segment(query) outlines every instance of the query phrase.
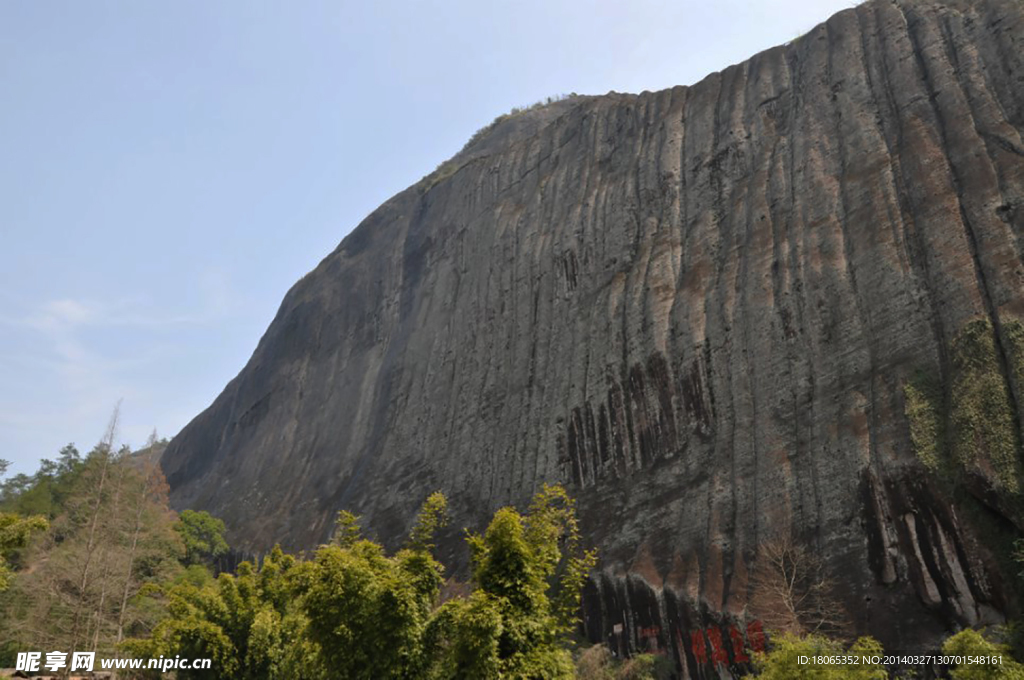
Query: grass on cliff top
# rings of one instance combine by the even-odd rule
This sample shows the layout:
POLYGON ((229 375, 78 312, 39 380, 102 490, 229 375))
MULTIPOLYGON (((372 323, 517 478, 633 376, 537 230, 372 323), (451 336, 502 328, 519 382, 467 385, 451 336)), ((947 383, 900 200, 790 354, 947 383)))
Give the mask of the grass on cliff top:
POLYGON ((427 191, 440 182, 454 174, 460 166, 455 159, 472 146, 482 139, 501 123, 522 114, 544 108, 558 102, 579 97, 577 93, 573 92, 568 94, 559 94, 550 96, 528 105, 513 107, 509 112, 499 115, 487 125, 479 129, 473 134, 456 155, 440 163, 433 172, 424 177, 421 182, 426 184, 423 191, 427 191))

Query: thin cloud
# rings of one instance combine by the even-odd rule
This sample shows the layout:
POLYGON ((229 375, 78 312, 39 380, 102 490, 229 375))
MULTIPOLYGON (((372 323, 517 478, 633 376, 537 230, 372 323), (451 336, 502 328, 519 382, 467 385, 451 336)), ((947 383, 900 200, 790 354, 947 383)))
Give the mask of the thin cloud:
POLYGON ((0 324, 46 332, 88 327, 154 328, 204 324, 221 318, 233 308, 234 296, 229 274, 224 269, 212 268, 204 272, 196 281, 202 304, 199 312, 184 314, 153 313, 152 302, 143 297, 123 298, 113 302, 102 302, 86 299, 62 298, 46 301, 30 312, 22 315, 0 314, 0 324))
POLYGON ((200 323, 209 317, 205 315, 155 315, 134 309, 137 305, 123 303, 108 305, 87 300, 59 299, 44 303, 39 310, 21 318, 6 318, 7 324, 48 332, 86 327, 157 327, 182 325, 200 323))

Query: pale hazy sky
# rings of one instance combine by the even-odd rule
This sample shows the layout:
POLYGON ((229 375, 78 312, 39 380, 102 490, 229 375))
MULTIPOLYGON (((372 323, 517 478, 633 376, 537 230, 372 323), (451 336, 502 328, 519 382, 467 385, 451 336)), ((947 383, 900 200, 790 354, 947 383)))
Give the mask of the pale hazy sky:
POLYGON ((138 447, 152 428, 170 437, 206 406, 244 365, 290 285, 316 265, 370 211, 457 151, 471 134, 502 112, 557 93, 637 92, 688 84, 775 44, 787 42, 853 2, 832 0, 496 1, 140 0, 1 0, 0 16, 0 457, 15 461, 14 472, 32 472, 41 457, 52 457, 71 440, 84 451, 99 440, 115 402, 123 398, 121 437, 138 447))

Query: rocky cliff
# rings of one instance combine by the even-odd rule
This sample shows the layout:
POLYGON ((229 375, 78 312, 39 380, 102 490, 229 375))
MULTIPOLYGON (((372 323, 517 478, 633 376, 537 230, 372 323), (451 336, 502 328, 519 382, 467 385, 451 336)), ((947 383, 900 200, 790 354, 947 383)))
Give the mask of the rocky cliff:
POLYGON ((690 676, 723 672, 759 643, 760 629, 745 611, 758 547, 770 537, 791 536, 824 557, 841 584, 843 601, 857 628, 880 636, 891 649, 918 651, 954 626, 999 621, 1016 613, 1013 577, 999 543, 1020 534, 1020 423, 1024 421, 1024 6, 1016 0, 873 0, 838 14, 803 37, 685 87, 651 93, 574 98, 500 120, 432 175, 383 204, 290 291, 250 361, 211 406, 175 437, 162 459, 176 505, 207 509, 227 520, 233 542, 256 551, 275 543, 305 549, 327 538, 337 509, 354 509, 386 541, 402 534, 416 506, 435 488, 447 492, 462 523, 472 525, 501 505, 523 503, 543 482, 562 481, 579 498, 583 529, 601 552, 601 572, 587 588, 587 634, 628 647, 666 649, 690 676))

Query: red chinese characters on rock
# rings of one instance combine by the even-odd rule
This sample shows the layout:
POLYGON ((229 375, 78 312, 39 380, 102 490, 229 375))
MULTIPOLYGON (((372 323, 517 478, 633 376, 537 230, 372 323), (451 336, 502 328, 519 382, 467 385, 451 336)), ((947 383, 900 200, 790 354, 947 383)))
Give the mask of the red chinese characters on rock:
POLYGON ((659 653, 659 649, 658 636, 660 632, 660 627, 656 626, 648 627, 637 627, 637 635, 648 652, 659 653))
POLYGON ((750 659, 745 650, 745 642, 742 634, 736 626, 732 625, 729 629, 729 634, 733 655, 734 663, 749 663, 750 659))
POLYGON ((710 643, 712 651, 711 658, 712 662, 716 665, 728 665, 729 660, 727 651, 724 646, 720 629, 717 627, 710 627, 706 629, 707 637, 710 643))
POLYGON ((691 632, 691 649, 695 659, 698 664, 705 664, 708 662, 707 651, 703 631, 699 630, 691 632))
POLYGON ((758 652, 765 651, 765 636, 761 622, 755 619, 746 626, 746 637, 736 625, 731 625, 727 628, 714 626, 701 630, 691 631, 690 636, 690 649, 697 664, 730 665, 729 647, 732 651, 732 664, 747 664, 751 661, 748 649, 758 652), (723 635, 723 630, 728 636, 730 644, 727 648, 723 635))

